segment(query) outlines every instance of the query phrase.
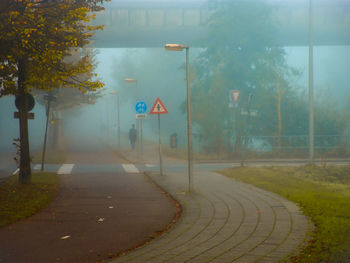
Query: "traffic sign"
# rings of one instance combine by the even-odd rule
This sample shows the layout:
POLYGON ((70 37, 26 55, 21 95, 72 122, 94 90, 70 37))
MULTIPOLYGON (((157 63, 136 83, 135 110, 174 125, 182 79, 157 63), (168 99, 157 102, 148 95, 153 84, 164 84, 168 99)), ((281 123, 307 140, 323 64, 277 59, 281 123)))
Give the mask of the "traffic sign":
MULTIPOLYGON (((35 101, 34 97, 30 94, 29 93, 25 93, 24 97, 27 101, 27 109, 29 113, 32 109, 33 109, 35 105, 35 101)), ((18 110, 19 110, 20 106, 21 103, 22 105, 23 96, 19 95, 16 95, 15 100, 15 105, 18 110)))
POLYGON ((136 103, 135 107, 136 113, 141 114, 143 114, 147 112, 147 104, 144 102, 140 101, 136 103))
POLYGON ((240 94, 240 91, 236 90, 231 90, 231 94, 235 104, 237 104, 240 94))
POLYGON ((140 120, 145 119, 147 118, 147 114, 145 113, 141 114, 136 114, 136 119, 142 119, 140 120))
POLYGON ((168 114, 168 112, 163 103, 160 99, 161 98, 157 98, 150 112, 150 114, 168 114))

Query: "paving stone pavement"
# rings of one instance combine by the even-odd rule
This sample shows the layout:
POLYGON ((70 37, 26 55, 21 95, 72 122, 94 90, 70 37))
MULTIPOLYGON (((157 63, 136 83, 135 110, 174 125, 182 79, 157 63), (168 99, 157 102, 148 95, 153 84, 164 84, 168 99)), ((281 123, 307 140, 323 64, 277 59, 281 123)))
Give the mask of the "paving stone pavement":
POLYGON ((180 219, 171 229, 148 244, 129 253, 107 262, 112 263, 135 262, 147 262, 151 263, 170 262, 216 262, 225 263, 229 262, 250 263, 254 262, 265 263, 286 261, 291 253, 295 254, 303 243, 309 231, 312 227, 308 220, 296 205, 274 194, 234 180, 212 172, 202 172, 194 174, 194 193, 187 193, 188 178, 187 173, 173 172, 161 176, 157 174, 150 174, 151 179, 172 195, 182 205, 183 213, 180 219))

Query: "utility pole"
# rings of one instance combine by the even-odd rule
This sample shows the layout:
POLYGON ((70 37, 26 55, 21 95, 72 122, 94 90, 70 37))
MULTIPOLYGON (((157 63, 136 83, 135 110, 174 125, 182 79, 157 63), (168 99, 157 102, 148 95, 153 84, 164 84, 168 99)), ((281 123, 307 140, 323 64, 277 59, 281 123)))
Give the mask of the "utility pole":
POLYGON ((314 159, 314 113, 313 88, 313 26, 312 5, 312 0, 309 0, 309 158, 311 163, 313 163, 314 159))

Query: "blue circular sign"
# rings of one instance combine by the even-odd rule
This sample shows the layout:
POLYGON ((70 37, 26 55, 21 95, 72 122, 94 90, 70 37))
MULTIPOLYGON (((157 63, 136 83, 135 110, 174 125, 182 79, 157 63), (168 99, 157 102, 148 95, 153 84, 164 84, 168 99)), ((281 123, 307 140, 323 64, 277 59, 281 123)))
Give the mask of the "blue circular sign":
POLYGON ((145 102, 139 101, 141 102, 137 102, 135 106, 136 113, 141 114, 146 113, 147 111, 147 104, 145 102))

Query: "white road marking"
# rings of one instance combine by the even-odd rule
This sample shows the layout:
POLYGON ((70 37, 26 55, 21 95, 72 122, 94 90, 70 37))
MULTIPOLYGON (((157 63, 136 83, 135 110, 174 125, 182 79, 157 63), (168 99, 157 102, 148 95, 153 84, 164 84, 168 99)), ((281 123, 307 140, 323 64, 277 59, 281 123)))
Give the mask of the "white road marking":
POLYGON ((19 172, 19 168, 18 168, 11 174, 15 175, 19 172))
POLYGON ((35 164, 33 167, 34 170, 39 170, 41 168, 41 164, 35 164))
POLYGON ((74 164, 63 164, 59 169, 57 172, 57 174, 71 174, 71 172, 74 166, 74 164))
POLYGON ((146 167, 151 168, 156 166, 157 165, 151 164, 145 164, 146 167))
POLYGON ((130 164, 122 164, 123 169, 128 173, 139 173, 139 170, 134 166, 136 165, 130 164))

